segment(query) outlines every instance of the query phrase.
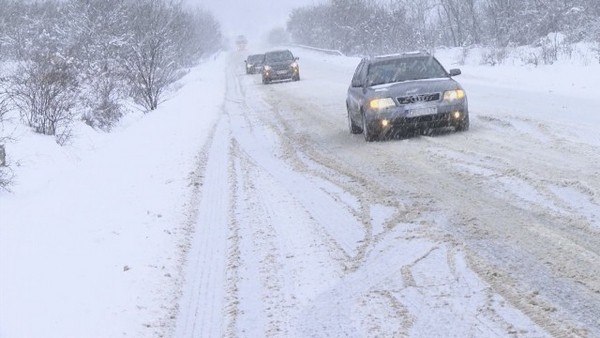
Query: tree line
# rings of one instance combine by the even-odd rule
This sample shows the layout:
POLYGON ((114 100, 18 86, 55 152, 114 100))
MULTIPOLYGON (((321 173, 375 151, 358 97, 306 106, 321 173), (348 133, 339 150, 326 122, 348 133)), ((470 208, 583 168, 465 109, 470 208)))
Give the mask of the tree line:
POLYGON ((600 1, 596 0, 391 0, 387 1, 367 0, 330 0, 326 3, 294 9, 287 23, 287 29, 295 42, 319 47, 339 50, 347 54, 383 53, 409 49, 430 49, 435 46, 463 47, 477 45, 502 47, 535 44, 552 33, 561 32, 569 42, 590 41, 600 42, 600 1))
POLYGON ((219 25, 211 14, 203 10, 186 8, 179 2, 164 0, 53 0, 42 1, 0 0, 0 60, 5 74, 0 73, 0 110, 6 110, 8 105, 20 113, 22 120, 36 132, 56 136, 58 141, 68 136, 69 126, 74 119, 79 118, 95 128, 109 131, 123 115, 125 102, 133 102, 146 111, 154 110, 162 101, 171 85, 183 75, 187 69, 205 55, 221 48, 221 34, 219 25))

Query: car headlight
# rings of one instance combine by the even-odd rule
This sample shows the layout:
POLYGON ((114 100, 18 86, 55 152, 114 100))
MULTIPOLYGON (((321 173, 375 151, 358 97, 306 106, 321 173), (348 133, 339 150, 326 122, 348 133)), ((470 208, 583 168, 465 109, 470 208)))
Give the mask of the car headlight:
POLYGON ((251 64, 247 64, 247 68, 252 68, 252 65, 251 64))
POLYGON ((465 97, 465 94, 464 90, 460 89, 455 89, 457 90, 451 90, 444 92, 443 100, 446 101, 452 101, 461 99, 465 97))
POLYGON ((369 101, 369 107, 372 109, 383 109, 395 106, 395 104, 392 98, 380 98, 378 99, 373 99, 369 101))
POLYGON ((267 65, 265 65, 264 68, 265 71, 270 71, 271 69, 271 67, 267 65))
POLYGON ((298 64, 295 62, 290 65, 292 68, 298 68, 298 64))

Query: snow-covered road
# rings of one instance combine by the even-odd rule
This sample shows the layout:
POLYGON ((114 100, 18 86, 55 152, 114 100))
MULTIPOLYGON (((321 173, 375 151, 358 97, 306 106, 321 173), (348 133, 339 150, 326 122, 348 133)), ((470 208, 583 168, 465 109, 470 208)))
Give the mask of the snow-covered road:
POLYGON ((471 92, 472 129, 465 133, 448 133, 366 144, 361 135, 351 136, 347 130, 344 101, 347 84, 358 60, 299 50, 302 81, 261 85, 260 76, 244 75, 242 55, 232 55, 227 73, 227 90, 222 115, 205 151, 206 160, 196 238, 190 253, 187 288, 182 302, 176 336, 287 337, 493 337, 600 336, 600 155, 600 140, 593 128, 599 118, 577 107, 594 110, 582 100, 563 100, 560 106, 542 98, 552 93, 529 93, 496 85, 466 72, 459 80, 471 92), (570 109, 584 118, 580 128, 563 114, 570 109), (533 109, 532 96, 541 102, 533 109))
POLYGON ((0 337, 317 337, 600 337, 600 159, 598 65, 508 66, 454 65, 460 50, 440 50, 438 56, 447 68, 461 67, 464 74, 457 78, 466 89, 470 104, 471 130, 463 133, 444 133, 371 143, 348 132, 345 107, 346 90, 358 59, 299 50, 302 81, 261 85, 260 76, 244 74, 244 55, 224 53, 205 60, 180 81, 181 89, 150 114, 129 114, 109 135, 76 123, 72 144, 62 147, 18 124, 18 120, 4 122, 19 132, 8 146, 8 159, 16 178, 10 192, 0 191, 0 337))

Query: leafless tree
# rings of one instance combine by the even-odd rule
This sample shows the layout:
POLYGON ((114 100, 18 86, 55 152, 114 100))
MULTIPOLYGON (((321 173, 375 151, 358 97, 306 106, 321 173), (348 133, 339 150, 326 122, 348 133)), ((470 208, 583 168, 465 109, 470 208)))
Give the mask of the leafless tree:
POLYGON ((168 90, 169 86, 182 76, 182 72, 178 50, 175 44, 177 31, 174 29, 179 15, 178 8, 159 0, 141 0, 130 5, 132 19, 129 26, 133 36, 126 47, 125 68, 126 76, 130 85, 130 93, 135 102, 139 104, 149 111, 156 109, 163 98, 163 94, 168 90))
POLYGON ((82 84, 82 119, 90 126, 108 131, 115 125, 124 114, 124 110, 121 102, 126 97, 125 82, 122 75, 124 71, 123 61, 120 53, 131 37, 124 19, 128 17, 126 5, 120 0, 71 0, 67 5, 67 21, 63 28, 68 30, 72 40, 70 51, 76 61, 77 72, 82 84))
POLYGON ((39 133, 60 136, 60 133, 67 132, 74 115, 73 108, 77 105, 78 85, 76 75, 69 59, 65 59, 56 55, 39 55, 31 61, 25 62, 12 78, 12 85, 10 89, 10 95, 16 107, 25 123, 39 133))

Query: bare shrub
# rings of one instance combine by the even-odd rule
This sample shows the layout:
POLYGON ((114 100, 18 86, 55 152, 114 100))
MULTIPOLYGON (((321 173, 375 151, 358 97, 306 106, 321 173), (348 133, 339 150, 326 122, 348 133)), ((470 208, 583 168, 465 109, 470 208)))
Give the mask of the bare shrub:
MULTIPOLYGON (((8 82, 5 78, 0 78, 0 124, 3 123, 5 114, 8 112, 8 101, 9 97, 6 88, 6 86, 8 82)), ((2 135, 0 135, 0 143, 2 139, 2 135)))
POLYGON ((73 118, 78 95, 76 74, 69 61, 61 57, 44 57, 40 56, 22 65, 19 71, 12 79, 11 97, 24 122, 38 133, 49 135, 56 135, 69 128, 73 118))
POLYGON ((181 13, 179 8, 158 0, 143 0, 132 4, 130 11, 135 19, 131 21, 131 28, 132 38, 129 43, 128 50, 124 59, 126 70, 125 75, 130 85, 130 94, 134 101, 149 111, 156 109, 163 99, 165 93, 173 83, 183 75, 180 65, 180 57, 175 44, 177 32, 176 28, 179 17, 181 13))
POLYGON ((7 156, 6 152, 5 143, 8 137, 4 132, 4 127, 5 115, 8 111, 8 96, 5 89, 6 79, 0 78, 0 189, 6 189, 10 183, 12 177, 10 173, 10 168, 8 167, 7 156))
POLYGON ((485 64, 493 66, 498 65, 504 62, 508 55, 507 49, 504 47, 493 47, 490 49, 482 52, 482 64, 485 64))
POLYGON ((563 34, 557 33, 553 33, 540 40, 540 46, 541 50, 540 54, 540 58, 544 64, 550 65, 557 61, 561 55, 562 56, 568 59, 572 59, 573 50, 573 46, 568 42, 563 34))
POLYGON ((88 98, 84 100, 87 109, 82 116, 83 121, 90 126, 104 131, 109 132, 124 114, 124 110, 120 102, 121 96, 119 85, 121 84, 110 77, 106 77, 100 79, 93 84, 92 93, 88 98))
POLYGON ((0 166, 0 190, 4 190, 8 191, 13 179, 13 175, 10 167, 6 164, 0 166))
POLYGON ((126 96, 126 84, 123 78, 123 61, 121 57, 122 49, 128 44, 129 34, 126 19, 128 15, 126 4, 121 0, 70 0, 66 5, 66 15, 68 19, 63 27, 72 35, 70 48, 80 77, 81 88, 81 119, 87 124, 94 128, 109 132, 125 113, 121 103, 126 96))
POLYGON ((598 61, 599 65, 600 63, 600 41, 598 41, 597 43, 596 41, 596 47, 595 45, 594 50, 596 53, 596 57, 598 61))
POLYGON ((460 52, 458 63, 460 65, 465 65, 466 63, 467 58, 469 57, 470 49, 469 47, 462 47, 460 50, 461 54, 460 52))
POLYGON ((525 64, 534 65, 536 68, 540 63, 540 56, 535 52, 531 52, 526 55, 527 56, 521 57, 521 61, 525 64))

